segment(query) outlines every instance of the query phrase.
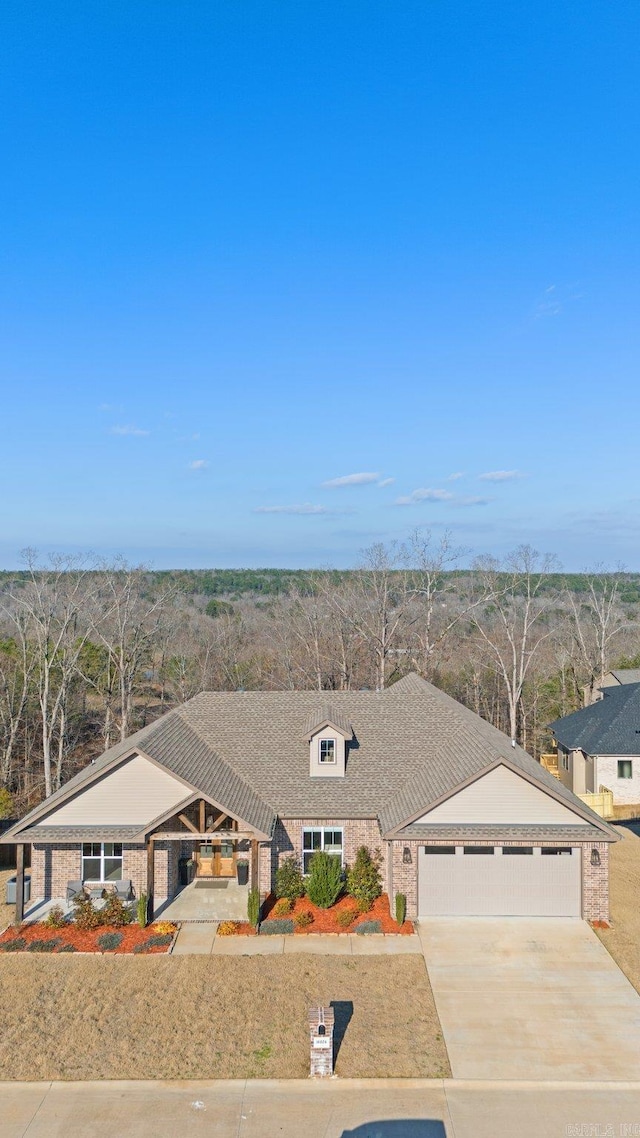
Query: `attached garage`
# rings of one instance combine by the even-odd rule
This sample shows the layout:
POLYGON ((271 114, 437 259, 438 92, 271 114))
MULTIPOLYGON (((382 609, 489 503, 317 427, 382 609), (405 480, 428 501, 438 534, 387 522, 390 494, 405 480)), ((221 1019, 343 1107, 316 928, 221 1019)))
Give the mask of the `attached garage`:
POLYGON ((581 848, 569 846, 545 847, 473 845, 428 845, 418 847, 418 913, 419 917, 436 916, 581 916, 581 848))

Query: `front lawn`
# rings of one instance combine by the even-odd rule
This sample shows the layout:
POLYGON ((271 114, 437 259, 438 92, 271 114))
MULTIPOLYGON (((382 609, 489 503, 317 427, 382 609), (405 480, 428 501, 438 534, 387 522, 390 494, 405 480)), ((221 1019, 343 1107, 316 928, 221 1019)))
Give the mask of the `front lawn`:
POLYGON ((623 840, 610 846, 610 908, 612 928, 595 930, 599 938, 607 948, 615 961, 639 993, 640 990, 640 825, 632 827, 619 827, 623 840))
POLYGON ((309 1072, 308 1008, 321 1002, 336 1001, 336 1022, 344 1038, 337 1054, 336 1073, 344 1077, 448 1077, 450 1070, 423 956, 250 956, 232 957, 210 956, 127 958, 12 955, 0 955, 0 1068, 5 1079, 30 1080, 260 1078, 306 1078, 309 1072))

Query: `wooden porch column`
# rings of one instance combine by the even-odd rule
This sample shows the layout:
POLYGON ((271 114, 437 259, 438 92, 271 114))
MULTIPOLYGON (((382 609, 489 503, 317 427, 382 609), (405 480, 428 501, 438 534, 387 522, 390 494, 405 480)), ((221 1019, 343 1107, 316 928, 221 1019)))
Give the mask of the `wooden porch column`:
POLYGON ((18 925, 22 924, 24 916, 24 843, 18 843, 16 849, 16 893, 15 924, 18 925))
POLYGON ((154 838, 150 836, 147 840, 147 921, 149 923, 153 921, 154 907, 154 865, 155 859, 154 838))
POLYGON ((250 889, 259 888, 259 843, 255 840, 251 840, 251 856, 250 879, 250 889))

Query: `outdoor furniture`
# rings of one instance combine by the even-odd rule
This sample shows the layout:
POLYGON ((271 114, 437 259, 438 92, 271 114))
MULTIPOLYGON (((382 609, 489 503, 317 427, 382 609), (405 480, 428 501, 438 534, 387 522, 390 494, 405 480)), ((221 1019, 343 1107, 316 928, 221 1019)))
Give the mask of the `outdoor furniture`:
POLYGON ((131 879, 120 879, 108 883, 107 888, 111 887, 116 894, 121 900, 126 901, 130 900, 132 897, 132 884, 131 879))
POLYGON ((67 882, 66 893, 66 899, 67 903, 73 900, 78 894, 83 892, 83 884, 81 880, 71 880, 67 882))
POLYGON ((93 900, 101 900, 102 898, 105 887, 104 883, 89 883, 86 887, 89 897, 93 900))

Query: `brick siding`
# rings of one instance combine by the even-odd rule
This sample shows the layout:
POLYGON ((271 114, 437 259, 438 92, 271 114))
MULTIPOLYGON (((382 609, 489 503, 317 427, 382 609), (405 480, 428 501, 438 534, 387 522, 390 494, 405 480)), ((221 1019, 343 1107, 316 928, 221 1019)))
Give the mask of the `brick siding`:
POLYGON ((583 894, 583 916, 585 920, 609 920, 609 848, 608 843, 595 843, 591 846, 584 845, 583 850, 582 876, 583 894), (600 858, 600 864, 596 866, 591 865, 591 850, 597 850, 600 858))
POLYGON ((358 847, 365 845, 373 854, 378 849, 383 855, 383 889, 387 891, 387 865, 384 846, 377 819, 308 819, 282 819, 278 821, 270 846, 261 846, 260 879, 261 890, 268 892, 275 887, 275 872, 286 857, 295 855, 302 866, 303 843, 302 830, 310 828, 339 828, 343 830, 343 853, 345 865, 353 864, 358 847))

